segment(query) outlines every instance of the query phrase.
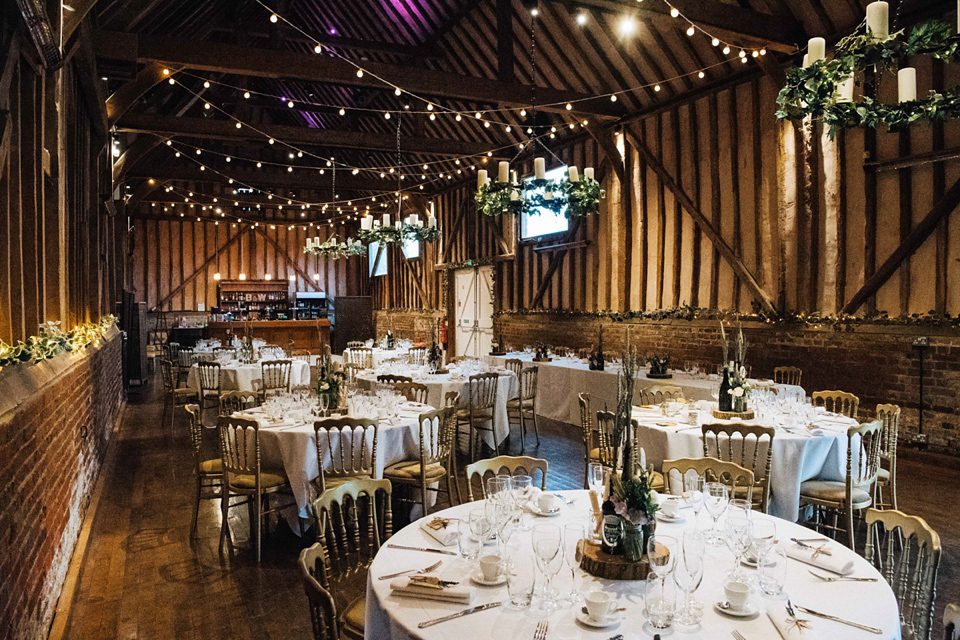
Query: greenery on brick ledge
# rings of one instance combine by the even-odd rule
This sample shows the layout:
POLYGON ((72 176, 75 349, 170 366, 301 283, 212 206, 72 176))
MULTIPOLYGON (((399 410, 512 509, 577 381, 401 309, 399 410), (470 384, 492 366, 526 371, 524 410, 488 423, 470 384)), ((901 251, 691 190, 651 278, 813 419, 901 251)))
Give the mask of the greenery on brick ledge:
POLYGON ((98 322, 81 324, 68 331, 62 331, 59 322, 48 322, 41 325, 39 334, 31 337, 25 342, 20 340, 14 345, 10 345, 0 340, 0 369, 13 365, 46 360, 64 352, 78 352, 90 345, 99 343, 105 336, 109 329, 117 323, 117 317, 108 314, 98 322))
POLYGON ((817 312, 788 311, 783 313, 765 311, 754 302, 753 313, 743 314, 730 310, 716 310, 685 305, 673 308, 645 311, 616 312, 612 311, 589 312, 573 310, 558 310, 544 309, 513 311, 506 310, 495 312, 494 316, 506 316, 541 315, 559 318, 609 319, 615 322, 634 320, 651 320, 655 321, 672 320, 728 320, 751 321, 774 325, 809 327, 832 327, 838 331, 861 325, 914 326, 960 328, 960 317, 930 311, 926 313, 891 317, 883 311, 864 316, 842 315, 828 315, 817 312))

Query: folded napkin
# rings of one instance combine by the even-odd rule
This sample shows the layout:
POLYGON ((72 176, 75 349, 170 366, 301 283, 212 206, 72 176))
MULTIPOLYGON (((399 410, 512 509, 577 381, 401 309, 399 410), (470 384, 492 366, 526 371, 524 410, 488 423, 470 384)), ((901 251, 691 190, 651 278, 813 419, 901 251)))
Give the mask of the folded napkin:
POLYGON ((776 601, 766 605, 766 614, 784 640, 811 640, 817 637, 814 621, 811 617, 796 611, 799 617, 795 618, 789 615, 784 601, 776 601))
POLYGON ((403 577, 392 580, 390 586, 393 595, 414 598, 470 605, 473 599, 474 589, 468 586, 461 584, 439 588, 416 583, 408 577, 403 577))
POLYGON ((431 537, 444 546, 450 546, 456 544, 458 537, 457 520, 453 519, 436 517, 434 518, 421 518, 420 528, 431 537))
MULTIPOLYGON (((844 576, 848 575, 853 572, 854 564, 852 560, 844 560, 834 556, 820 553, 814 558, 815 550, 801 547, 793 543, 785 546, 785 550, 788 557, 836 574, 844 576)), ((833 549, 838 548, 835 544, 833 549)))

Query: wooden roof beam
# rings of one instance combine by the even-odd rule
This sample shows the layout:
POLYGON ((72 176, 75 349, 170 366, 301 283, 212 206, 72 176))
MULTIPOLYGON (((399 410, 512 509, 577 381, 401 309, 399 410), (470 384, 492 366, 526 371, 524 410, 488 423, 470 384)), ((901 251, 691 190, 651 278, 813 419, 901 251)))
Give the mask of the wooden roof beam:
MULTIPOLYGON (((116 123, 116 130, 141 133, 152 133, 169 137, 181 136, 225 140, 236 142, 251 141, 259 143, 265 142, 265 135, 295 145, 312 145, 324 147, 396 152, 398 143, 396 135, 336 130, 326 130, 284 125, 260 124, 256 125, 261 134, 249 127, 237 128, 233 121, 208 118, 188 118, 140 113, 128 113, 121 116, 116 123)), ((422 138, 400 137, 400 147, 404 152, 458 157, 486 155, 489 144, 434 138, 422 138)))
MULTIPOLYGON (((134 168, 127 174, 128 178, 153 178, 158 182, 169 181, 220 183, 229 184, 232 178, 237 187, 249 185, 266 190, 273 188, 318 189, 327 189, 333 181, 329 171, 323 176, 306 169, 295 172, 272 173, 268 172, 230 169, 227 177, 212 171, 200 171, 199 167, 179 167, 166 165, 141 165, 134 168)), ((337 175, 337 191, 396 191, 397 181, 391 180, 353 176, 344 171, 347 175, 337 175)), ((418 187, 417 183, 412 181, 403 187, 408 190, 418 187)))
MULTIPOLYGON (((327 35, 317 32, 309 38, 290 34, 284 34, 283 40, 309 45, 311 49, 317 42, 326 47, 337 50, 344 50, 374 52, 378 52, 414 58, 438 58, 442 55, 435 47, 379 42, 354 38, 327 35)), ((236 36, 241 36, 269 40, 272 36, 267 32, 218 26, 215 31, 236 36)))
POLYGON ((201 41, 178 41, 152 36, 100 31, 97 36, 98 55, 108 59, 162 64, 166 66, 258 77, 297 79, 306 81, 346 86, 368 87, 392 91, 394 85, 421 95, 519 107, 537 103, 545 106, 540 110, 567 113, 566 103, 572 103, 574 113, 610 117, 622 117, 624 108, 608 100, 577 92, 461 75, 413 67, 367 61, 362 64, 368 72, 358 77, 356 66, 342 59, 290 51, 262 49, 201 41))

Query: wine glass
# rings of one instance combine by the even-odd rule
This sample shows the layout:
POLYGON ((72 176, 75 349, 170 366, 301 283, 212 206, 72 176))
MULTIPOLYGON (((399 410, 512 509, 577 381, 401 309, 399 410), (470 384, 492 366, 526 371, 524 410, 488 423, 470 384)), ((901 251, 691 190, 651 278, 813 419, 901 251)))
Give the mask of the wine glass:
POLYGON ((653 535, 649 537, 647 544, 647 552, 648 558, 652 571, 662 579, 669 575, 672 570, 677 557, 678 542, 677 539, 671 536, 659 535, 653 535))
POLYGON ((688 470, 683 478, 684 484, 684 497, 691 506, 694 514, 694 532, 699 535, 698 527, 699 523, 698 516, 704 505, 704 486, 705 478, 693 470, 688 470))
POLYGON ((717 522, 726 509, 729 501, 729 497, 726 485, 718 482, 709 482, 704 484, 704 502, 708 513, 711 517, 713 521, 711 530, 708 537, 707 542, 713 546, 719 546, 723 544, 723 538, 718 531, 717 522))
POLYGON ((577 576, 577 571, 580 567, 582 557, 585 534, 585 527, 581 524, 569 523, 564 526, 563 534, 564 536, 564 553, 565 559, 571 571, 571 588, 569 593, 564 599, 571 604, 576 604, 580 598, 576 588, 577 576))
POLYGON ((734 568, 730 575, 731 579, 739 581, 745 580, 745 576, 741 566, 741 558, 749 549, 753 542, 753 528, 750 519, 737 512, 729 512, 726 519, 726 543, 735 557, 734 568))
MULTIPOLYGON (((512 487, 513 499, 517 509, 522 510, 528 505, 533 494, 533 481, 531 476, 519 474, 512 477, 512 487)), ((523 531, 528 531, 532 528, 527 524, 523 524, 522 519, 518 530, 523 531)))
POLYGON ((702 616, 702 605, 696 602, 693 595, 700 586, 703 576, 703 562, 705 547, 703 539, 696 530, 686 530, 683 535, 681 551, 677 560, 674 572, 674 578, 679 588, 684 594, 684 599, 676 619, 680 624, 689 625, 695 625, 699 623, 702 616))
POLYGON ((325 418, 327 416, 327 412, 329 408, 330 397, 325 393, 319 395, 319 403, 322 414, 325 418))
POLYGON ((556 593, 552 586, 553 577, 559 572, 563 561, 561 531, 557 525, 542 524, 534 527, 532 534, 532 544, 538 567, 544 577, 541 607, 544 612, 550 613, 557 609, 557 604, 555 599, 556 593))
POLYGON ((752 504, 749 500, 737 498, 732 498, 729 500, 728 511, 740 513, 746 518, 750 518, 752 511, 752 504))
POLYGON ((482 555, 482 549, 492 537, 494 530, 493 523, 488 517, 484 509, 474 509, 469 512, 470 533, 480 542, 480 552, 482 555))

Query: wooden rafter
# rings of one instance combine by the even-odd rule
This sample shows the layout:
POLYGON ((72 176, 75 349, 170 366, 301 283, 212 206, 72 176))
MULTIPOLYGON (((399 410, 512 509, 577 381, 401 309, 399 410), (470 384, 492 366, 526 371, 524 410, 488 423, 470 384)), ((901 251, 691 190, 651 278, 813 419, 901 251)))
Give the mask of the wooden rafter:
MULTIPOLYGON (((128 81, 119 87, 106 101, 107 114, 111 126, 115 124, 118 118, 145 95, 149 90, 161 82, 167 77, 163 72, 165 67, 160 64, 152 63, 144 66, 137 74, 136 78, 128 81)), ((180 68, 174 67, 169 70, 176 73, 180 68)))
POLYGON ((608 101, 577 92, 467 76, 427 69, 368 61, 363 64, 368 72, 359 77, 356 66, 340 58, 314 55, 284 50, 261 49, 201 41, 176 41, 158 37, 114 32, 98 32, 99 56, 130 62, 159 63, 167 66, 259 77, 295 79, 346 86, 367 87, 391 91, 395 85, 413 93, 487 103, 521 106, 537 103, 540 109, 566 113, 565 103, 573 104, 573 112, 600 116, 619 117, 624 114, 623 108, 608 101))
MULTIPOLYGON (((559 267, 568 250, 568 248, 561 248, 551 254, 551 258, 546 271, 542 277, 540 284, 531 304, 531 308, 536 308, 541 305, 544 296, 551 282, 553 276, 559 267)), ((572 246, 573 241, 580 229, 582 218, 577 217, 570 228, 567 233, 558 244, 572 246)))
POLYGON ((64 10, 63 17, 62 33, 61 36, 64 42, 68 40, 84 19, 97 3, 97 0, 72 0, 69 2, 70 10, 64 10))
POLYGON ((960 179, 958 179, 935 205, 927 215, 915 226, 891 255, 866 281, 859 291, 852 297, 843 310, 845 314, 853 314, 869 299, 875 295, 904 262, 916 252, 934 231, 941 220, 950 215, 960 203, 960 179))
POLYGON ((287 265, 294 269, 301 278, 303 278, 307 285, 317 291, 320 290, 318 285, 314 283, 313 279, 296 264, 289 256, 288 252, 284 249, 280 247, 278 243, 274 239, 269 237, 263 229, 259 227, 254 227, 254 231, 263 237, 267 243, 273 247, 277 255, 283 258, 287 265))
POLYGON ((218 247, 214 254, 209 257, 176 287, 157 303, 155 309, 162 309, 172 298, 178 294, 204 272, 208 266, 214 262, 221 254, 252 228, 253 227, 249 225, 244 227, 232 238, 227 241, 222 247, 218 247))
POLYGON ((646 163, 657 175, 661 182, 674 196, 710 240, 714 247, 765 309, 774 311, 774 304, 772 298, 759 284, 756 278, 738 257, 717 229, 683 189, 679 186, 658 158, 631 128, 625 128, 627 138, 646 163))

